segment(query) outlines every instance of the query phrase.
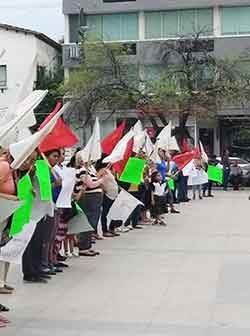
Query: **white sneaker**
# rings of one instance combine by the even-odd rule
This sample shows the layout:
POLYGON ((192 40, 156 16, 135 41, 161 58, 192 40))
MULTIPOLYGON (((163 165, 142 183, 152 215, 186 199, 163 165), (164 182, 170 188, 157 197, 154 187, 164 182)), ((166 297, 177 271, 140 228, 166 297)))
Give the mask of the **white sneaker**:
POLYGON ((133 229, 132 225, 128 225, 127 227, 129 230, 133 230, 133 229))
POLYGON ((129 232, 131 230, 127 227, 123 226, 119 227, 116 229, 116 232, 123 233, 129 232))

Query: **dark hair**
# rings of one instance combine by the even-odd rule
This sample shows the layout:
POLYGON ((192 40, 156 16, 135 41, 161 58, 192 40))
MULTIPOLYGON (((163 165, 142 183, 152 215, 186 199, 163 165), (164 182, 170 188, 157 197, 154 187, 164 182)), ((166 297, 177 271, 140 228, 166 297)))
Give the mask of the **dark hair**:
POLYGON ((57 153, 60 157, 61 153, 60 149, 53 149, 51 150, 50 150, 44 153, 44 154, 46 157, 51 155, 53 153, 57 153))
POLYGON ((151 181, 154 182, 158 182, 156 178, 159 173, 160 172, 156 171, 152 173, 151 177, 151 181))
POLYGON ((74 154, 71 158, 68 164, 67 163, 67 167, 70 167, 75 168, 76 164, 76 154, 74 154))

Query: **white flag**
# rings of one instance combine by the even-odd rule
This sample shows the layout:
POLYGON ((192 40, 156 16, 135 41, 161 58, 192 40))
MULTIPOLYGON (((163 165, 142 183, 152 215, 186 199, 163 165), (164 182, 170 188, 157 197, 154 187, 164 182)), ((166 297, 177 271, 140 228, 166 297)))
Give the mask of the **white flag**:
POLYGON ((15 142, 18 138, 18 132, 23 129, 32 126, 36 123, 35 117, 33 115, 33 109, 37 107, 45 97, 48 91, 46 90, 38 90, 32 92, 27 98, 18 105, 16 110, 15 117, 10 121, 1 125, 0 130, 0 145, 7 148, 10 144, 15 142))
POLYGON ((68 109, 71 104, 69 102, 64 105, 56 115, 54 115, 52 119, 40 130, 29 137, 19 142, 10 145, 9 149, 11 154, 14 159, 14 160, 11 165, 12 168, 15 169, 19 168, 22 164, 29 156, 39 145, 51 131, 52 131, 56 124, 59 117, 68 109))
POLYGON ((89 161, 95 162, 101 159, 102 154, 101 143, 100 128, 99 119, 97 116, 94 127, 93 132, 87 144, 84 149, 78 152, 78 153, 84 162, 91 162, 89 161))
POLYGON ((144 131, 142 131, 140 132, 134 136, 133 152, 138 153, 141 151, 139 150, 144 150, 146 141, 146 135, 144 131))
POLYGON ((169 144, 171 136, 172 127, 172 123, 173 122, 169 121, 168 125, 165 126, 162 130, 157 137, 158 148, 164 149, 165 150, 169 150, 169 144))
POLYGON ((176 151, 180 152, 180 149, 175 136, 171 136, 170 140, 169 141, 169 145, 168 150, 176 151))
POLYGON ((7 219, 22 205, 22 202, 20 201, 15 200, 11 200, 4 198, 0 197, 0 223, 4 222, 7 219))
POLYGON ((114 163, 119 161, 122 160, 126 151, 127 146, 128 142, 132 139, 134 135, 134 132, 133 127, 117 144, 110 155, 105 158, 104 158, 103 162, 106 163, 114 163))
POLYGON ((154 149, 151 155, 150 154, 150 159, 156 164, 161 163, 161 159, 158 153, 159 149, 157 140, 154 146, 154 149))
POLYGON ((182 170, 183 175, 186 176, 193 176, 193 177, 197 175, 197 172, 196 167, 194 162, 196 161, 194 159, 190 161, 182 170))
POLYGON ((180 149, 176 140, 175 136, 173 136, 171 135, 172 129, 172 123, 173 122, 169 121, 168 125, 164 127, 162 131, 160 133, 157 138, 158 144, 158 148, 160 148, 164 150, 169 151, 171 150, 180 152, 180 149))
POLYGON ((115 220, 119 220, 125 223, 128 218, 136 207, 139 205, 143 205, 143 203, 141 202, 125 190, 122 190, 111 207, 107 216, 108 221, 115 220))
POLYGON ((204 147, 201 141, 199 141, 201 153, 201 156, 202 160, 206 163, 208 163, 208 157, 204 149, 204 147))
POLYGON ((68 230, 67 234, 71 235, 73 234, 77 234, 86 232, 90 232, 94 231, 93 227, 90 225, 88 220, 87 217, 84 212, 79 212, 78 214, 71 219, 68 223, 68 230))
POLYGON ((141 122, 139 119, 133 127, 133 130, 135 135, 139 134, 143 131, 143 127, 141 122))
POLYGON ((208 182, 208 174, 202 169, 200 170, 196 169, 196 176, 194 176, 190 175, 188 179, 188 185, 192 186, 197 185, 202 185, 208 182))
POLYGON ((29 223, 25 225, 22 231, 11 239, 5 246, 1 247, 0 252, 0 260, 3 261, 12 263, 17 264, 21 264, 22 260, 22 256, 28 244, 29 243, 36 228, 37 223, 45 216, 51 212, 51 204, 48 202, 43 202, 40 200, 36 199, 33 205, 31 218, 29 223))

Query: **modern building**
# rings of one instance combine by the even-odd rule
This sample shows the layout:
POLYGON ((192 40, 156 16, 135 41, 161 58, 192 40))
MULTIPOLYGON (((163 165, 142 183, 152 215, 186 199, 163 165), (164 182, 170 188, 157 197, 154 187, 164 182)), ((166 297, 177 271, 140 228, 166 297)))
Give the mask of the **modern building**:
MULTIPOLYGON (((88 30, 101 36, 104 41, 111 42, 129 43, 133 46, 134 54, 130 56, 131 62, 138 64, 139 74, 145 78, 153 78, 159 75, 161 68, 155 57, 159 41, 175 39, 181 34, 185 35, 204 28, 204 37, 212 41, 213 52, 216 57, 237 57, 242 55, 242 62, 250 66, 250 57, 246 52, 250 47, 250 5, 249 0, 155 0, 119 0, 63 0, 63 12, 65 16, 65 44, 63 48, 63 56, 66 76, 71 68, 76 66, 79 61, 78 40, 80 24, 80 8, 85 13, 88 30)), ((232 107, 219 111, 217 117, 209 121, 200 121, 188 120, 191 131, 196 138, 200 137, 210 150, 218 154, 225 146, 231 146, 234 151, 241 141, 239 130, 240 126, 250 125, 250 108, 232 107)), ((112 126, 106 125, 107 129, 112 126)))
POLYGON ((56 42, 45 35, 34 31, 4 24, 0 24, 0 120, 10 105, 23 99, 34 89, 36 83, 38 70, 41 70, 53 72, 61 60, 61 45, 56 42))

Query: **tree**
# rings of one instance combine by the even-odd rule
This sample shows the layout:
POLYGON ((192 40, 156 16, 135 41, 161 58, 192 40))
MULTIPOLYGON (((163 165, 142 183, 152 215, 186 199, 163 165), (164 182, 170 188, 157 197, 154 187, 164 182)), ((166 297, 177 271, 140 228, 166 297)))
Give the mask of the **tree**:
POLYGON ((81 50, 81 55, 82 61, 80 66, 71 72, 68 80, 65 85, 65 91, 67 96, 71 97, 76 103, 76 107, 74 115, 68 116, 72 118, 77 117, 81 128, 93 121, 93 115, 98 111, 109 111, 109 117, 118 110, 125 110, 134 109, 140 99, 144 97, 142 90, 140 90, 140 80, 138 76, 138 64, 127 64, 127 55, 131 52, 128 46, 117 43, 105 43, 97 39, 93 40, 91 37, 85 38, 82 35, 81 50))
POLYGON ((50 71, 45 67, 38 66, 37 70, 37 74, 36 89, 42 89, 40 90, 48 89, 49 92, 45 98, 40 105, 36 108, 35 112, 38 126, 51 111, 54 107, 58 101, 62 100, 64 93, 64 89, 63 85, 64 79, 64 73, 63 68, 60 63, 53 71, 50 71))
POLYGON ((158 56, 158 61, 163 65, 163 72, 160 78, 148 84, 149 89, 152 93, 152 100, 151 104, 164 115, 175 115, 179 117, 179 128, 175 129, 175 134, 179 140, 190 137, 186 125, 189 116, 194 116, 199 119, 204 118, 215 117, 216 113, 224 106, 228 104, 244 104, 248 103, 250 95, 250 75, 241 69, 240 62, 240 58, 231 60, 217 59, 213 54, 213 40, 203 38, 203 31, 189 36, 184 36, 174 41, 165 41, 160 44, 158 56))

